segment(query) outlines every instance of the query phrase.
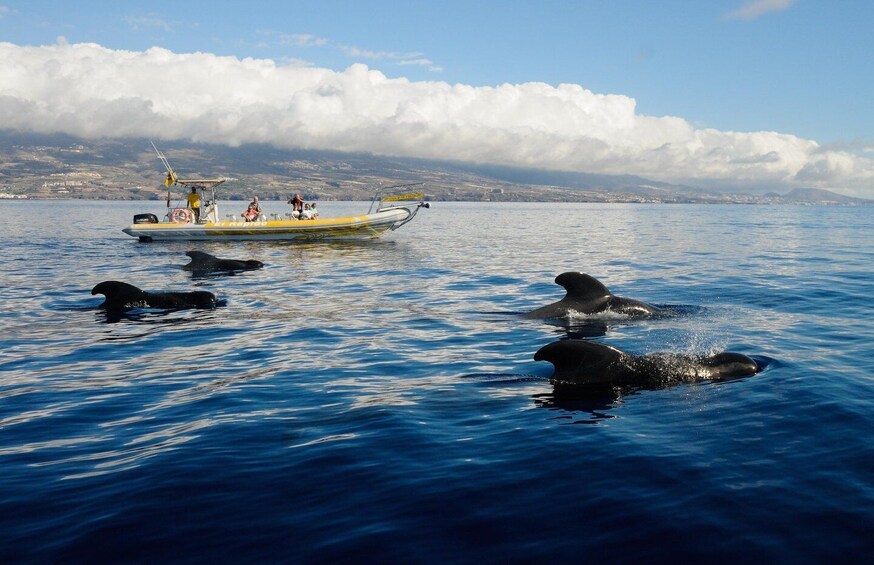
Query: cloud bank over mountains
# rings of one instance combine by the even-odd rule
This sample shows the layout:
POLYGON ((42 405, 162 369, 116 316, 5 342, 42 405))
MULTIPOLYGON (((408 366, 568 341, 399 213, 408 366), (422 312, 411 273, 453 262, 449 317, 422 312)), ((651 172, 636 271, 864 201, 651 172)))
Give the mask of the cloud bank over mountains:
POLYGON ((813 141, 774 132, 732 132, 697 128, 680 117, 655 117, 638 114, 633 97, 596 94, 578 85, 531 83, 481 87, 435 81, 392 79, 359 63, 342 72, 251 58, 242 59, 205 53, 178 54, 158 47, 141 52, 108 49, 95 44, 61 43, 33 48, 0 42, 0 127, 38 133, 64 133, 82 137, 149 137, 155 139, 182 139, 235 146, 247 143, 266 143, 282 148, 322 149, 607 174, 634 174, 668 182, 679 182, 709 187, 762 188, 822 187, 862 196, 874 197, 874 161, 851 153, 825 149, 813 141))

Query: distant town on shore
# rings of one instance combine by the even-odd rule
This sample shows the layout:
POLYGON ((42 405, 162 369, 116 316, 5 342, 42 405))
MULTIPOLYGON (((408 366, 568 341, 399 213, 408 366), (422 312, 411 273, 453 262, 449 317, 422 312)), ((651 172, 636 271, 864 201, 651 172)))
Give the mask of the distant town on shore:
MULTIPOLYGON (((696 187, 665 183, 630 175, 603 175, 552 171, 322 151, 277 149, 263 144, 237 147, 178 142, 161 142, 160 146, 180 176, 223 177, 229 179, 222 187, 222 199, 245 200, 256 194, 263 200, 284 200, 299 192, 306 200, 369 200, 378 187, 417 182, 429 201, 552 202, 797 204, 806 205, 872 205, 874 200, 850 197, 828 190, 800 187, 784 193, 717 192, 696 187)), ((164 186, 165 171, 147 139, 117 139, 83 140, 66 136, 0 132, 0 199, 60 199, 165 200, 168 188, 164 186)), ((182 189, 173 187, 174 198, 182 189)))

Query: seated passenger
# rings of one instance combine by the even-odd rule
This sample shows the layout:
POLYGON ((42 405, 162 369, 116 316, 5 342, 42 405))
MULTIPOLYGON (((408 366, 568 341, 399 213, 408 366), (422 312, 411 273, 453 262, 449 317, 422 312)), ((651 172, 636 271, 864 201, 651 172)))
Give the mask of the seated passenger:
POLYGON ((314 202, 311 205, 310 210, 312 214, 312 218, 315 219, 319 217, 319 213, 317 209, 317 204, 318 203, 314 202))
POLYGON ((313 219, 313 215, 309 203, 305 203, 304 206, 303 210, 301 211, 300 218, 303 219, 313 219))
POLYGON ((252 202, 250 202, 249 207, 254 209, 257 213, 259 216, 263 214, 263 211, 261 206, 259 200, 258 196, 254 196, 252 202))
POLYGON ((251 203, 243 214, 245 221, 249 222, 256 221, 259 216, 257 209, 251 203))

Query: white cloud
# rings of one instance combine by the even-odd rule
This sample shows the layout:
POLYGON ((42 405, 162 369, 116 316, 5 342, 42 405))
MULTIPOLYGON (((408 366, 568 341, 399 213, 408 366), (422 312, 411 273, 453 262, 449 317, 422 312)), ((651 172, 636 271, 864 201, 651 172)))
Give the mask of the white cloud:
POLYGON ((150 28, 157 28, 167 32, 169 32, 179 25, 179 22, 167 20, 157 15, 151 14, 147 16, 127 16, 122 18, 134 31, 138 31, 141 27, 150 28))
POLYGON ((794 4, 797 0, 747 0, 736 10, 725 15, 728 19, 736 19, 753 20, 769 12, 786 10, 794 4))
POLYGON ((338 50, 353 60, 363 60, 386 61, 398 66, 414 66, 425 67, 432 72, 442 72, 443 68, 424 56, 421 52, 376 51, 360 48, 356 46, 333 42, 325 38, 307 34, 293 34, 281 33, 271 30, 259 30, 257 34, 269 39, 258 44, 259 47, 267 47, 272 44, 281 46, 300 47, 328 47, 338 50))
POLYGON ((364 59, 389 61, 399 66, 416 66, 427 67, 430 72, 441 72, 443 67, 436 65, 429 59, 425 58, 423 53, 417 52, 372 51, 358 48, 358 47, 346 45, 337 46, 348 56, 357 59, 364 59))
POLYGON ((434 64, 430 59, 424 58, 418 58, 416 59, 402 59, 397 61, 396 64, 399 66, 412 66, 427 67, 430 72, 443 72, 443 67, 434 64))
POLYGON ((327 39, 307 34, 281 34, 278 39, 280 45, 287 45, 297 47, 321 47, 327 45, 327 39))
POLYGON ((361 49, 355 46, 343 45, 339 45, 340 49, 350 57, 378 60, 403 60, 421 57, 423 53, 414 52, 402 53, 404 52, 382 51, 376 51, 361 49))
POLYGON ((426 66, 433 67, 433 62, 426 58, 415 58, 413 59, 403 59, 399 60, 397 64, 401 66, 426 66))
POLYGON ((392 79, 359 63, 342 72, 298 65, 281 65, 271 60, 219 56, 207 53, 178 54, 156 47, 143 52, 113 50, 90 44, 25 47, 0 42, 0 123, 3 127, 34 132, 61 132, 84 137, 152 137, 158 139, 184 139, 221 144, 268 143, 278 147, 325 149, 610 174, 636 174, 664 181, 711 185, 775 187, 812 186, 842 189, 874 197, 874 161, 849 152, 825 149, 813 141, 774 132, 732 132, 696 128, 680 117, 654 117, 637 113, 635 100, 627 96, 596 94, 578 85, 532 83, 479 87, 435 81, 392 79))

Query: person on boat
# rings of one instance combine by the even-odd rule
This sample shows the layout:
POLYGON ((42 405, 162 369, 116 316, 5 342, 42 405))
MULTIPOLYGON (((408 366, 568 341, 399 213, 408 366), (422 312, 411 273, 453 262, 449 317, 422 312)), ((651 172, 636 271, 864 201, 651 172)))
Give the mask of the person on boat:
POLYGON ((317 209, 317 203, 313 202, 310 207, 310 210, 312 214, 312 218, 315 219, 319 217, 319 213, 317 209))
POLYGON ((259 200, 258 196, 254 196, 252 202, 248 205, 251 207, 256 211, 259 216, 263 214, 263 211, 261 206, 259 200))
POLYGON ((309 202, 304 204, 304 208, 301 212, 300 215, 300 219, 305 220, 313 219, 312 211, 311 210, 309 202))
POLYGON ((242 214, 246 222, 252 222, 257 220, 260 215, 258 211, 255 207, 254 203, 250 203, 247 208, 247 210, 242 214))
POLYGON ((288 204, 291 204, 293 207, 293 212, 295 211, 299 212, 303 209, 304 201, 299 193, 295 193, 293 197, 288 200, 288 204))
POLYGON ((200 196, 197 192, 196 188, 191 187, 191 191, 188 195, 187 199, 188 203, 188 207, 193 211, 194 217, 195 222, 198 222, 200 217, 200 210, 201 200, 200 196))

